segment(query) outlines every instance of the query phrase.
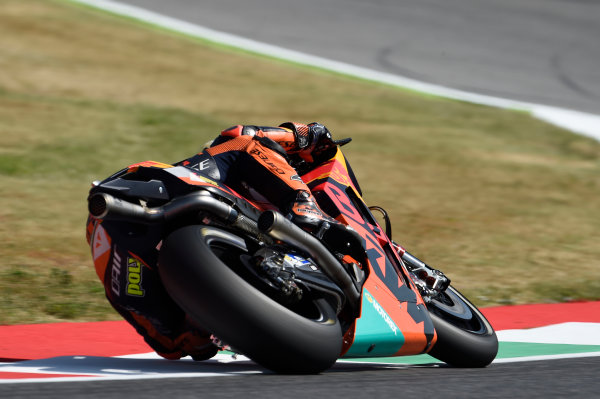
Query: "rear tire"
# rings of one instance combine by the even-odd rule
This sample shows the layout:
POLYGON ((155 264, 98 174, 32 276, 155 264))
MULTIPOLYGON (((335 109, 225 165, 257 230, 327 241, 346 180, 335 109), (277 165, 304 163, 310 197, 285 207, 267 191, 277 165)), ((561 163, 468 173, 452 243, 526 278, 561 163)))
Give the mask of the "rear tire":
POLYGON ((437 333, 437 342, 428 354, 444 362, 457 367, 484 367, 490 364, 497 355, 498 347, 498 341, 492 326, 478 309, 456 290, 451 286, 437 299, 433 300, 427 306, 437 333))
POLYGON ((315 316, 304 316, 297 314, 264 295, 234 272, 226 263, 239 262, 239 255, 247 252, 244 240, 228 232, 216 228, 204 226, 187 226, 175 231, 164 240, 159 254, 159 269, 162 280, 168 292, 183 310, 202 326, 224 342, 264 367, 279 373, 318 373, 332 366, 340 355, 342 344, 341 328, 334 310, 325 300, 315 300, 314 305, 317 311, 315 316))

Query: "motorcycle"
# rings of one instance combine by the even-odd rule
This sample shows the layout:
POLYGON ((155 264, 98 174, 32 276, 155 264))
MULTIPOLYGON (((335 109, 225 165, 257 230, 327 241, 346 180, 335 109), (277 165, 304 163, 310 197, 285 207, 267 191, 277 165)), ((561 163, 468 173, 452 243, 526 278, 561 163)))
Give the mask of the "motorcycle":
POLYGON ((408 252, 393 240, 389 216, 382 207, 367 206, 356 178, 340 147, 351 140, 343 139, 324 151, 317 162, 295 166, 322 209, 329 215, 354 230, 362 245, 344 243, 334 249, 321 239, 326 231, 310 234, 294 224, 269 205, 235 191, 215 179, 215 166, 207 157, 201 168, 147 161, 132 165, 101 182, 95 182, 88 198, 89 217, 102 225, 121 223, 138 227, 137 236, 159 231, 157 267, 164 287, 175 302, 189 317, 211 333, 214 342, 221 348, 243 354, 265 368, 281 373, 318 373, 329 368, 340 358, 367 358, 427 354, 456 367, 486 367, 497 355, 498 341, 493 328, 480 311, 453 287, 446 276, 408 252), (379 214, 383 229, 374 214, 379 214))

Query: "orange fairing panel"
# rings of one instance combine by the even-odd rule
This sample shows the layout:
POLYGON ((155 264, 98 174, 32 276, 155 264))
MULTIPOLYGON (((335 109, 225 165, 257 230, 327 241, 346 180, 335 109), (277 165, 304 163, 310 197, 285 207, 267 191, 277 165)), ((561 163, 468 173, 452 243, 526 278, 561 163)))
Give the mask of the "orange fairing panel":
POLYGON ((369 211, 352 182, 345 159, 339 150, 335 157, 325 164, 303 176, 317 197, 323 210, 340 213, 331 215, 352 227, 363 239, 368 265, 369 273, 363 289, 361 316, 345 336, 344 350, 347 356, 365 357, 370 355, 390 356, 422 353, 429 350, 435 340, 435 331, 429 314, 415 286, 408 280, 406 271, 403 267, 388 238, 369 211))
POLYGON ((350 177, 346 162, 342 152, 338 149, 336 155, 329 161, 323 164, 316 169, 302 176, 302 178, 306 184, 323 179, 332 179, 344 186, 352 187, 358 196, 360 197, 359 191, 354 185, 350 177))
POLYGON ((149 160, 151 161, 146 161, 134 164, 129 166, 128 168, 128 172, 133 172, 137 171, 140 167, 151 167, 164 169, 173 167, 173 165, 168 164, 160 162, 149 160))
POLYGON ((344 357, 361 357, 413 355, 424 353, 429 350, 435 341, 429 321, 426 308, 411 302, 402 302, 397 299, 376 275, 370 275, 363 288, 363 295, 361 316, 347 333, 344 339, 344 357))

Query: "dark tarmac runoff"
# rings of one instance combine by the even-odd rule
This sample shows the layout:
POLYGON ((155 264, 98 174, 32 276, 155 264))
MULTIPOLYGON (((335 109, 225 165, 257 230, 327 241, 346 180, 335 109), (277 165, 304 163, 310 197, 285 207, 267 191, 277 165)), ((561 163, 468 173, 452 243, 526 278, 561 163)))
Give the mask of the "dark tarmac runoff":
POLYGON ((127 3, 210 28, 313 55, 456 89, 503 98, 600 114, 600 1, 588 0, 433 0, 420 1, 398 0, 244 0, 205 0, 201 1, 177 0, 122 0, 127 3))

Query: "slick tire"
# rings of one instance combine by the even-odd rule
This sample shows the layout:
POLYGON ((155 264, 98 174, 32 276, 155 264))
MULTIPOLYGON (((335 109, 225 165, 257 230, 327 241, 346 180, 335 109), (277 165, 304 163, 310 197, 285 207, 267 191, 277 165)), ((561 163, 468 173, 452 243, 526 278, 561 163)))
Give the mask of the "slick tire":
POLYGON ((450 286, 439 300, 435 300, 427 305, 437 334, 437 342, 429 352, 430 355, 452 366, 470 368, 484 367, 490 364, 496 356, 498 351, 498 341, 495 333, 491 325, 479 310, 457 291, 450 286))
POLYGON ((310 318, 304 317, 290 310, 271 299, 245 281, 223 262, 236 262, 239 254, 247 252, 244 240, 234 234, 212 227, 193 225, 172 232, 163 242, 159 256, 159 272, 166 289, 178 305, 200 325, 236 351, 245 355, 267 369, 280 373, 309 374, 318 373, 331 367, 340 355, 342 344, 342 331, 334 310, 325 300, 315 300, 320 315, 310 318))

